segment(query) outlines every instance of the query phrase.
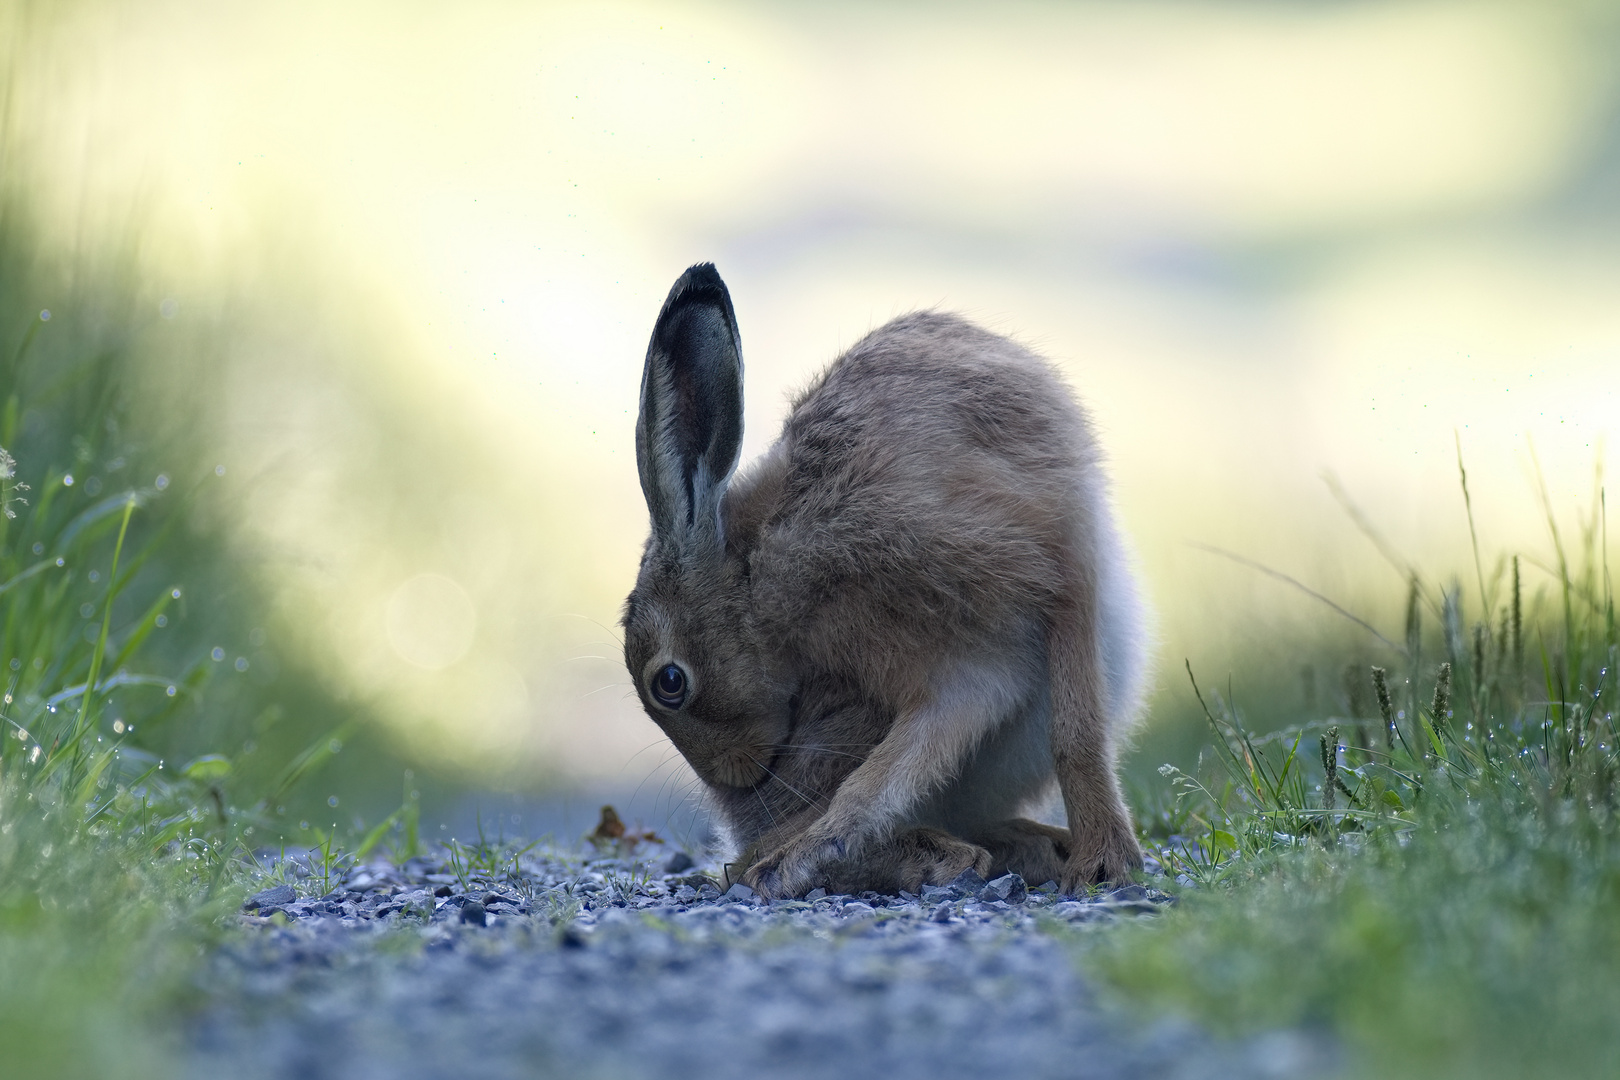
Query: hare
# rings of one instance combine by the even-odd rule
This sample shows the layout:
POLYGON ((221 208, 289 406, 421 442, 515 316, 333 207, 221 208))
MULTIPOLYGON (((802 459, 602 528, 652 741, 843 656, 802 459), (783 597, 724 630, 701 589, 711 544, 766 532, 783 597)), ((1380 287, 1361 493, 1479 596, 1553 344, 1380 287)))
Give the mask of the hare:
POLYGON ((675 283, 656 321, 645 362, 634 444, 652 529, 623 617, 626 665, 643 705, 702 780, 742 881, 767 897, 798 896, 813 888, 891 891, 947 882, 966 869, 1059 881, 1064 893, 1128 876, 1142 857, 1115 773, 1116 752, 1139 708, 1145 665, 1144 615, 1086 416, 1050 365, 1027 349, 951 315, 926 311, 897 318, 856 343, 796 398, 777 443, 739 474, 744 385, 739 334, 729 292, 712 264, 694 265, 675 283), (1067 813, 1068 830, 1022 818, 1057 785, 1067 813))

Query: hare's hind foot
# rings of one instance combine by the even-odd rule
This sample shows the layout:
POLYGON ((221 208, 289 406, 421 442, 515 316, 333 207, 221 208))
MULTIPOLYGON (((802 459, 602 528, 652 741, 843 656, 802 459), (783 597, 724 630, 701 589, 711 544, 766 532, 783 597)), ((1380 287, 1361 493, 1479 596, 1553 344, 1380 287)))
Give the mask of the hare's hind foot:
POLYGON ((1079 895, 1092 886, 1107 883, 1125 883, 1144 866, 1141 850, 1127 819, 1107 826, 1084 827, 1076 834, 1060 880, 1060 890, 1063 895, 1079 895))
POLYGON ((819 886, 835 893, 852 894, 868 891, 891 894, 902 890, 915 892, 925 885, 945 885, 970 868, 983 876, 992 868, 992 855, 985 848, 932 828, 913 828, 883 841, 866 844, 856 854, 846 856, 837 844, 815 842, 802 835, 756 861, 743 876, 742 881, 767 898, 798 896, 819 886))
POLYGON ((936 829, 918 827, 898 834, 886 842, 872 845, 857 859, 849 860, 833 870, 839 893, 871 891, 892 894, 900 891, 919 892, 924 885, 943 886, 970 869, 985 877, 993 864, 992 854, 983 847, 936 829))
POLYGON ((1071 853, 1072 837, 1069 830, 1021 818, 1016 818, 994 823, 970 834, 970 840, 991 852, 991 865, 987 878, 1014 872, 1033 886, 1048 882, 1060 882, 1071 853))

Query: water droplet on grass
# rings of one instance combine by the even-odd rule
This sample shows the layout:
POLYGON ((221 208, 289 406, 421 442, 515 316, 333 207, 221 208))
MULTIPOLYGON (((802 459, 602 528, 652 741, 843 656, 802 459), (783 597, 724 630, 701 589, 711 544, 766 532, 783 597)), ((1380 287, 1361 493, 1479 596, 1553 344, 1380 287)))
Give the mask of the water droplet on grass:
POLYGON ((217 662, 223 660, 225 656, 225 652, 222 647, 215 646, 211 651, 211 656, 213 660, 217 662))

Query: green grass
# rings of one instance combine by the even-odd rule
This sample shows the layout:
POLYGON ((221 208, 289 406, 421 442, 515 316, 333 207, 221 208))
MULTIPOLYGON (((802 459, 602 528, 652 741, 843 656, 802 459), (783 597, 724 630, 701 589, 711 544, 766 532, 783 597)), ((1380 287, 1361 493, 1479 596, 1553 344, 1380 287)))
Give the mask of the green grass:
POLYGON ((143 322, 131 314, 121 279, 79 264, 70 271, 30 247, 10 197, 0 191, 0 532, 0 1037, 6 1076, 171 1076, 176 1033, 194 993, 190 976, 240 900, 244 849, 283 833, 276 812, 295 785, 331 753, 330 738, 316 739, 302 756, 281 751, 263 717, 281 695, 215 657, 221 643, 246 637, 253 596, 211 519, 219 518, 219 476, 195 448, 164 435, 188 427, 185 415, 142 416, 135 388, 143 322))
MULTIPOLYGON (((1341 714, 1262 736, 1249 731, 1234 690, 1189 681, 1186 698, 1206 715, 1214 744, 1198 768, 1169 769, 1142 808, 1152 848, 1184 882, 1182 904, 1165 918, 1084 936, 1083 962, 1124 998, 1148 1010, 1179 1010, 1230 1033, 1305 1024, 1337 1034, 1366 1076, 1615 1075, 1620 1056, 1620 864, 1616 669, 1620 662, 1602 490, 1571 535, 1548 514, 1547 591, 1527 594, 1532 552, 1474 561, 1462 584, 1438 585, 1400 564, 1408 584, 1405 626, 1381 642, 1382 691, 1370 665, 1328 655, 1286 659, 1345 674, 1341 714)), ((301 798, 299 787, 366 727, 284 656, 280 682, 248 678, 231 663, 259 619, 254 577, 222 536, 232 505, 204 446, 185 437, 211 425, 140 395, 142 357, 178 363, 117 272, 51 262, 20 233, 13 197, 0 189, 0 447, 0 667, 0 1053, 13 1073, 60 1077, 172 1075, 181 1022, 196 1002, 192 974, 224 933, 247 882, 264 878, 243 853, 290 840, 318 850, 302 890, 324 890, 345 861, 386 847, 399 859, 421 851, 419 781, 407 773, 397 810, 368 826, 322 829, 325 794, 301 798)), ((486 837, 448 850, 461 881, 505 875, 521 850, 486 837)))
POLYGON ((1620 1072, 1620 742, 1615 671, 1620 664, 1602 487, 1571 543, 1548 513, 1551 592, 1528 603, 1521 580, 1530 555, 1503 557, 1490 573, 1476 551, 1470 587, 1436 588, 1411 571, 1405 633, 1387 645, 1388 668, 1348 671, 1346 714, 1259 738, 1246 730, 1230 698, 1190 681, 1187 693, 1203 707, 1215 742, 1194 771, 1167 768, 1149 831, 1161 858, 1183 881, 1182 904, 1164 919, 1085 939, 1084 963, 1128 1000, 1151 1010, 1179 1011, 1233 1034, 1303 1024, 1342 1038, 1356 1074, 1372 1076, 1613 1076, 1620 1072))

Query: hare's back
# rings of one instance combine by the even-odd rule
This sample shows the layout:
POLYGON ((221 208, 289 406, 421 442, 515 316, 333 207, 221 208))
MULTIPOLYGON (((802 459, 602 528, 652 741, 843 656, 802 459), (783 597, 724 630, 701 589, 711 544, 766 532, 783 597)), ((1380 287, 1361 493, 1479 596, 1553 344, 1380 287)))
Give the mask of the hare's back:
POLYGON ((795 403, 777 450, 783 471, 777 512, 759 550, 760 569, 779 572, 795 584, 770 590, 797 619, 823 615, 848 625, 847 605, 932 616, 954 625, 1012 619, 1051 598, 1079 535, 1077 520, 1085 515, 1097 455, 1083 412, 1049 365, 1029 350, 953 316, 924 312, 895 320, 854 345, 795 403))
POLYGON ((1071 468, 1094 457, 1087 425, 1070 392, 1046 361, 1018 344, 953 315, 928 312, 901 317, 872 332, 841 356, 797 401, 783 433, 800 467, 839 465, 863 470, 914 455, 921 460, 904 464, 930 471, 937 451, 1000 458, 1029 465, 1033 482, 1055 469, 1071 468))
POLYGON ((1097 453, 1086 421, 1072 394, 1046 361, 1009 339, 988 332, 956 316, 929 312, 901 317, 868 335, 838 359, 796 402, 784 430, 790 510, 830 516, 854 508, 917 517, 961 501, 981 511, 1003 501, 1036 498, 1049 511, 1072 500, 1075 485, 1094 465, 1097 453))

